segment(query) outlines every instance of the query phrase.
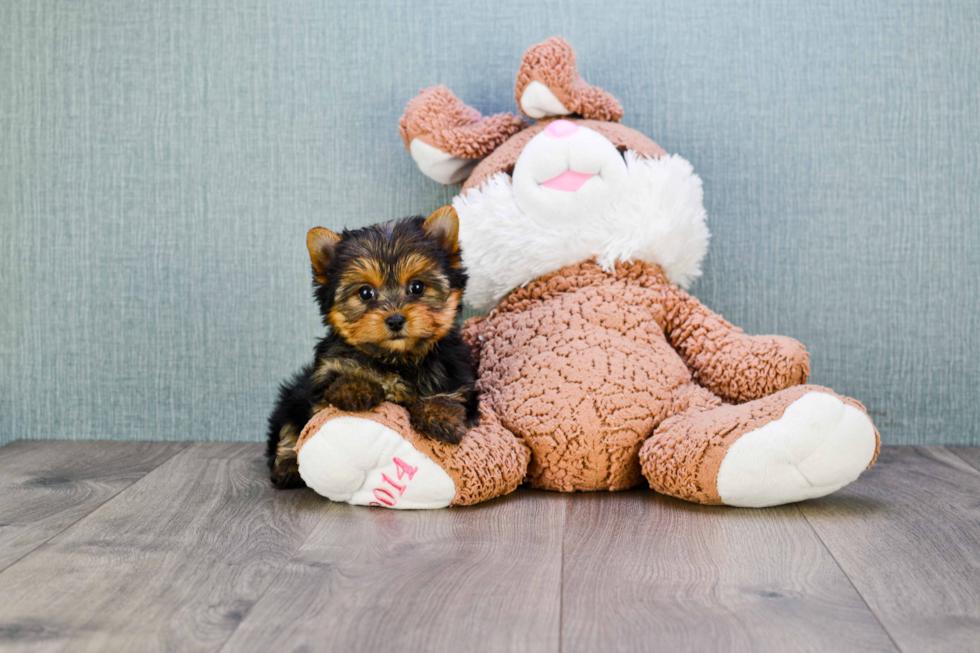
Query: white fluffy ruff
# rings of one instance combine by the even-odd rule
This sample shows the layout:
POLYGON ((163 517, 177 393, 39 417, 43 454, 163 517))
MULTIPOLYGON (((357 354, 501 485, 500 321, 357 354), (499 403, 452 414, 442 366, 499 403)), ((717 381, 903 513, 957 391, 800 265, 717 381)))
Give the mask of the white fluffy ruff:
POLYGON ((629 175, 615 195, 619 198, 610 204, 603 213, 595 215, 584 229, 559 230, 542 227, 518 206, 509 175, 502 172, 452 201, 460 220, 460 239, 465 264, 470 275, 465 301, 478 310, 489 310, 512 290, 552 271, 594 257, 604 269, 611 270, 616 261, 643 260, 660 266, 671 281, 685 288, 701 274, 701 263, 706 253, 709 237, 703 200, 702 182, 688 161, 677 155, 650 159, 629 151, 624 155, 629 175))

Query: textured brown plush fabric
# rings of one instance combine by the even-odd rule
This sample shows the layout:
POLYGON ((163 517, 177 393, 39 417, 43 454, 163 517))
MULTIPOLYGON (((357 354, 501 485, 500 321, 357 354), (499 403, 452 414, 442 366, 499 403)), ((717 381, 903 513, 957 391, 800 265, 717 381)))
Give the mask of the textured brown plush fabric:
POLYGON ((717 491, 696 473, 707 474, 735 438, 713 440, 707 434, 722 433, 744 422, 758 425, 779 417, 789 396, 767 396, 804 383, 809 371, 804 347, 790 338, 746 335, 667 280, 658 266, 642 262, 620 263, 609 273, 589 260, 538 278, 507 296, 489 316, 469 321, 465 330, 469 342, 479 348, 480 387, 485 405, 495 411, 502 424, 525 442, 532 453, 527 479, 532 486, 559 491, 628 489, 641 481, 640 448, 664 424, 663 442, 651 444, 646 455, 652 483, 661 491, 697 501, 717 502, 717 491), (677 415, 711 415, 709 425, 681 428, 677 415), (724 401, 741 402, 766 397, 760 404, 715 411, 724 401), (686 452, 689 447, 697 453, 676 456, 658 452, 686 452))
POLYGON ((325 422, 336 417, 347 416, 371 419, 388 427, 401 435, 419 451, 427 456, 448 473, 456 488, 456 495, 451 505, 471 505, 513 492, 522 481, 529 457, 528 449, 508 431, 502 427, 491 412, 484 411, 480 423, 466 434, 459 445, 453 445, 418 435, 410 426, 408 411, 400 406, 386 402, 368 413, 348 413, 329 407, 317 413, 304 428, 296 446, 297 453, 325 422))
POLYGON ((742 402, 766 396, 785 388, 804 383, 809 375, 808 353, 800 342, 781 336, 749 336, 668 280, 659 267, 642 261, 617 263, 615 270, 606 272, 593 261, 586 261, 543 276, 508 295, 496 308, 497 313, 522 312, 538 303, 550 303, 557 298, 568 303, 567 295, 575 295, 575 302, 595 306, 602 316, 601 323, 621 331, 625 335, 653 346, 663 341, 668 342, 673 353, 697 383, 728 402, 742 402), (632 324, 631 317, 647 320, 645 324, 632 324), (648 322, 652 319, 658 329, 652 329, 648 322))
POLYGON ((413 139, 418 138, 430 145, 459 158, 476 159, 485 157, 526 125, 521 118, 510 113, 502 113, 486 117, 457 98, 447 87, 441 85, 422 90, 418 96, 409 102, 399 122, 399 132, 408 149, 413 139))
POLYGON ((622 105, 610 94, 585 82, 577 71, 575 53, 570 44, 560 37, 552 37, 528 49, 523 56, 516 80, 515 95, 519 107, 523 92, 531 81, 537 81, 545 85, 570 112, 588 119, 617 122, 624 116, 622 105))
MULTIPOLYGON (((476 166, 463 185, 461 193, 478 186, 498 172, 511 173, 521 152, 529 141, 548 126, 555 119, 540 120, 539 122, 513 135, 476 166)), ((648 157, 657 159, 666 153, 657 143, 636 131, 617 123, 575 118, 561 118, 597 132, 607 138, 620 150, 631 150, 648 157)))
MULTIPOLYGON (((620 263, 607 272, 592 261, 584 261, 541 277, 509 294, 490 315, 468 320, 462 335, 478 357, 483 419, 457 447, 420 436, 411 429, 406 409, 389 403, 357 416, 378 421, 397 432, 451 475, 457 493, 452 505, 469 505, 511 492, 525 479, 534 487, 560 491, 623 490, 647 480, 653 490, 698 503, 721 504, 716 483, 721 463, 732 444, 743 435, 781 417, 788 406, 810 391, 838 395, 825 388, 804 385, 809 371, 805 349, 793 339, 770 336, 748 336, 667 280, 658 266, 642 262, 620 263)), ((297 450, 329 419, 350 414, 329 408, 318 413, 302 432, 297 450)), ((860 402, 840 396, 840 400, 863 411, 860 402)))

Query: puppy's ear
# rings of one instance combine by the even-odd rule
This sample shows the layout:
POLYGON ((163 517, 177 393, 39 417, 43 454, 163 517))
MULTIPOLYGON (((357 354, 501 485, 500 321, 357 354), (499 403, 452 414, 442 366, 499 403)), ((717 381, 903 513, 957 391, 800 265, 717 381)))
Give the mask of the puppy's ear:
POLYGON ((336 244, 340 241, 341 237, 327 229, 320 227, 315 227, 308 232, 307 239, 307 244, 314 272, 314 279, 321 285, 327 283, 327 272, 335 251, 336 244))
POLYGON ((450 254, 454 254, 459 250, 458 241, 459 224, 457 213, 452 206, 447 205, 436 210, 424 221, 423 228, 426 233, 437 241, 440 247, 450 254))

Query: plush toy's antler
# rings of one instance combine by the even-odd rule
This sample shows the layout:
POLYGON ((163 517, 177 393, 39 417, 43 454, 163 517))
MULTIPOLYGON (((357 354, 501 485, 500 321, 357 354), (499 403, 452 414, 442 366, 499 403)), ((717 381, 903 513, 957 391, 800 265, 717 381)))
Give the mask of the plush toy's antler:
POLYGON ((521 118, 510 113, 503 113, 485 117, 455 97, 449 89, 441 85, 422 90, 418 96, 409 102, 399 122, 399 131, 408 149, 424 174, 443 184, 462 182, 477 163, 526 125, 521 118))
POLYGON ((585 82, 577 71, 575 53, 570 44, 561 37, 553 37, 528 49, 523 56, 516 83, 515 96, 521 111, 529 117, 537 119, 553 116, 576 114, 588 119, 618 122, 623 116, 622 106, 612 95, 585 82))

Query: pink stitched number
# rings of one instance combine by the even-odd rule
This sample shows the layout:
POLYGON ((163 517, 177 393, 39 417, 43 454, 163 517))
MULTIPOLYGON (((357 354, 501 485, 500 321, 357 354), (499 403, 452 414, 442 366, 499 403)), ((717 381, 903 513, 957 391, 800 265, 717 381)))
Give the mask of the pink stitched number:
MULTIPOLYGON (((390 491, 384 488, 375 488, 373 492, 377 501, 371 501, 368 505, 380 507, 384 506, 391 507, 395 506, 397 499, 390 491)), ((406 475, 409 481, 413 479, 414 475, 418 471, 418 467, 411 466, 399 458, 394 458, 393 461, 397 469, 397 479, 402 480, 406 475)), ((382 473, 382 479, 398 492, 398 497, 402 496, 407 488, 407 482, 404 484, 400 484, 389 478, 386 474, 382 473)))
POLYGON ((383 488, 376 488, 373 493, 376 499, 387 506, 394 506, 396 501, 394 496, 390 492, 383 488), (387 499, 382 497, 381 494, 387 495, 387 499))
POLYGON ((406 485, 400 485, 390 479, 386 474, 382 473, 382 480, 388 483, 397 490, 401 497, 406 489, 406 485))
POLYGON ((395 457, 393 460, 397 468, 397 476, 400 481, 404 475, 408 475, 409 480, 412 480, 415 474, 418 470, 418 467, 414 467, 409 465, 399 458, 395 457))

